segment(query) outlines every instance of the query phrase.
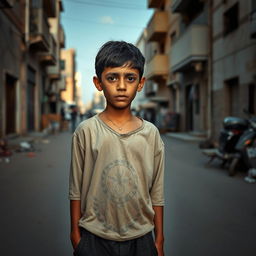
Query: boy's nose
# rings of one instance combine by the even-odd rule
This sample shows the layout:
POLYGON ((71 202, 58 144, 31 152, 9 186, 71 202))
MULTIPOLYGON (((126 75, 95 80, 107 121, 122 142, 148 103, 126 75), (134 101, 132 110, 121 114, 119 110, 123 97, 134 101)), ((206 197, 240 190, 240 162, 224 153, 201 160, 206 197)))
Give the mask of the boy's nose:
POLYGON ((118 84, 117 89, 122 90, 126 90, 126 85, 124 79, 120 79, 118 84))

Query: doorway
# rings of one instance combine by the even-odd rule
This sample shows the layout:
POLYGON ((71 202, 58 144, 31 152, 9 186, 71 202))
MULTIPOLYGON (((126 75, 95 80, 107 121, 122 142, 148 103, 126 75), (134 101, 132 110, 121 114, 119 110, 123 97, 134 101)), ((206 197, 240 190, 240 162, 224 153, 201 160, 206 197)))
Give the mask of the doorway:
POLYGON ((30 131, 34 131, 35 127, 35 79, 36 73, 34 69, 30 67, 28 67, 28 71, 27 90, 27 130, 30 131))
POLYGON ((194 127, 194 121, 193 98, 193 86, 191 84, 186 86, 186 94, 185 92, 186 100, 185 98, 186 105, 185 110, 186 114, 186 130, 189 131, 193 131, 194 127))
POLYGON ((6 99, 5 115, 6 123, 6 134, 11 134, 16 132, 16 83, 17 79, 7 74, 6 77, 5 97, 6 99))

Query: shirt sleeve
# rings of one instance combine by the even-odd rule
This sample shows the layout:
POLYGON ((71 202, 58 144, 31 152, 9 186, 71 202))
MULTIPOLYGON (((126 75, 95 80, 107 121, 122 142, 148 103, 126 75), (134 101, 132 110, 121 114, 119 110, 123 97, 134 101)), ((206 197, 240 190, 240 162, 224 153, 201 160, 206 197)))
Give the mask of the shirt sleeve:
POLYGON ((71 154, 70 177, 69 175, 69 199, 72 200, 80 200, 81 194, 82 181, 84 162, 85 151, 82 147, 76 134, 74 134, 72 139, 71 154))
POLYGON ((154 167, 153 182, 152 187, 150 192, 152 204, 154 206, 163 206, 164 204, 164 166, 165 154, 164 145, 159 134, 159 143, 157 143, 157 151, 154 157, 154 167))

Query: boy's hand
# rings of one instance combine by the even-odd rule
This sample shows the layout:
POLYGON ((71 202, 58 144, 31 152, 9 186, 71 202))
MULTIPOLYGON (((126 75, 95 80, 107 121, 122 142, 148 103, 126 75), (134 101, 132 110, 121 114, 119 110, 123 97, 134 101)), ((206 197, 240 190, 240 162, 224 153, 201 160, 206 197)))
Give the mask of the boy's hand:
POLYGON ((164 256, 163 243, 164 242, 155 242, 155 245, 157 249, 158 255, 159 256, 164 256))
POLYGON ((79 231, 73 231, 70 236, 73 248, 75 250, 77 246, 81 239, 81 235, 79 231))

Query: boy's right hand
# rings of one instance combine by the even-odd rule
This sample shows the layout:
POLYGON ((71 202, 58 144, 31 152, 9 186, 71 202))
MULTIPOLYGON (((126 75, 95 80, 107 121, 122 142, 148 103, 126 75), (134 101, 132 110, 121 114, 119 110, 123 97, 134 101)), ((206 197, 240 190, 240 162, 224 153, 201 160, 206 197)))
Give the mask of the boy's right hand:
POLYGON ((80 231, 74 231, 72 232, 71 233, 70 237, 72 244, 74 250, 75 250, 81 239, 81 236, 80 231))

